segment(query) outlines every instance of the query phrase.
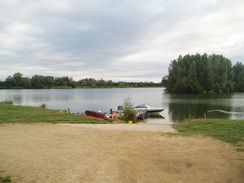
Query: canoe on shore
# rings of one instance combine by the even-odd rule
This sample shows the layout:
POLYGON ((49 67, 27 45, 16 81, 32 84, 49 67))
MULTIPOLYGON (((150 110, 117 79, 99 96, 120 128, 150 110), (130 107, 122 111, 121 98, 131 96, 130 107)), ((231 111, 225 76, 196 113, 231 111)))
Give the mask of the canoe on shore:
POLYGON ((86 115, 98 118, 105 118, 106 117, 104 113, 99 112, 95 111, 87 110, 85 112, 86 115))

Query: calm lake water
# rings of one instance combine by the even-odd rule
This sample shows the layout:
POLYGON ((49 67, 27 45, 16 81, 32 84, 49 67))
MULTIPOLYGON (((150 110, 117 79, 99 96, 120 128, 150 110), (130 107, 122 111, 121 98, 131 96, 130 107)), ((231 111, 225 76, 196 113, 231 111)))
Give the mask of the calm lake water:
POLYGON ((153 106, 162 107, 165 109, 161 114, 163 118, 149 118, 145 123, 166 124, 170 124, 181 121, 187 118, 204 118, 205 116, 208 118, 244 119, 244 93, 220 94, 171 94, 164 92, 164 88, 109 88, 99 89, 32 89, 10 90, 0 90, 0 101, 11 100, 13 101, 15 105, 34 106, 39 106, 44 103, 46 104, 49 109, 67 110, 69 108, 71 112, 75 113, 79 112, 80 113, 86 110, 92 110, 105 112, 109 113, 110 109, 117 110, 118 106, 124 104, 124 99, 130 96, 134 104, 137 105, 144 103, 148 103, 153 106))

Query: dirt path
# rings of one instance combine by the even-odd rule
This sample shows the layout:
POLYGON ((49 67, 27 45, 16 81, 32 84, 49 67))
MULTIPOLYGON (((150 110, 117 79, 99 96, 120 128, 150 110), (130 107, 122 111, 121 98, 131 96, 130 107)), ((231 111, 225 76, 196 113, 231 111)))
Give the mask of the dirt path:
POLYGON ((159 125, 141 124, 62 124, 60 125, 65 125, 79 127, 93 128, 98 129, 107 130, 111 130, 128 131, 138 131, 151 132, 155 132, 172 133, 177 133, 177 131, 170 125, 159 125))
MULTIPOLYGON (((244 153, 234 151, 234 147, 229 144, 210 138, 202 137, 189 137, 173 136, 164 133, 163 127, 158 126, 157 130, 151 130, 155 127, 132 125, 128 127, 124 125, 111 126, 71 125, 62 125, 41 123, 39 124, 8 124, 0 125, 0 177, 11 176, 12 183, 39 183, 50 182, 54 183, 105 182, 117 183, 128 182, 139 183, 158 182, 171 183, 175 182, 180 183, 190 182, 239 183, 243 182, 244 178, 244 153), (150 130, 146 131, 146 127, 150 130), (140 128, 144 130, 137 130, 140 128)), ((166 124, 165 128, 169 128, 166 124)))

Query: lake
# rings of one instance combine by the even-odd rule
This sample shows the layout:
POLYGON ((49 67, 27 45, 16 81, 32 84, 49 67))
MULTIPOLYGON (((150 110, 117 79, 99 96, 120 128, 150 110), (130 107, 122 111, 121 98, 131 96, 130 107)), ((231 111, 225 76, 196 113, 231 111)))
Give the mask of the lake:
POLYGON ((93 88, 87 89, 32 89, 0 90, 0 101, 13 100, 14 105, 35 106, 39 106, 44 103, 46 104, 47 108, 51 109, 66 110, 69 108, 72 113, 84 113, 85 110, 92 110, 105 112, 109 113, 110 109, 117 110, 118 106, 123 105, 125 97, 131 97, 133 104, 137 105, 145 103, 148 103, 153 106, 162 107, 165 109, 161 114, 163 118, 150 118, 146 120, 146 123, 162 124, 170 124, 178 122, 188 118, 214 118, 237 119, 244 119, 244 93, 218 94, 170 94, 165 92, 163 88, 93 88))

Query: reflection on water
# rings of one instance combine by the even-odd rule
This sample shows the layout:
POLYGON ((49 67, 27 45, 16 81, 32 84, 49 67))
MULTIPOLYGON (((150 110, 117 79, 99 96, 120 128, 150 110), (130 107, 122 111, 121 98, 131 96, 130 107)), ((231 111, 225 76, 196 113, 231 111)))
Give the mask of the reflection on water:
POLYGON ((173 122, 178 122, 188 118, 213 118, 236 119, 244 119, 244 110, 243 106, 244 102, 244 94, 235 94, 198 94, 194 94, 188 95, 180 94, 169 94, 169 100, 168 104, 169 108, 169 115, 173 122))
POLYGON ((124 99, 130 96, 132 99, 134 104, 137 105, 144 103, 148 103, 153 106, 162 107, 165 109, 161 114, 164 118, 149 118, 146 123, 169 124, 173 122, 179 122, 188 118, 221 118, 240 119, 244 119, 244 93, 222 94, 215 94, 211 95, 203 94, 173 94, 165 93, 162 88, 106 88, 104 89, 52 89, 8 90, 0 90, 0 101, 11 100, 17 105, 39 106, 44 103, 51 109, 59 109, 61 110, 70 108, 71 112, 77 113, 78 112, 83 112, 86 110, 100 110, 104 112, 109 112, 110 109, 117 110, 118 105, 123 105, 124 99))
POLYGON ((229 118, 230 116, 230 114, 220 113, 207 113, 207 111, 211 108, 217 109, 221 108, 230 111, 231 108, 229 107, 223 107, 215 105, 210 106, 209 104, 199 104, 181 103, 170 103, 169 106, 169 113, 170 117, 174 122, 178 122, 188 118, 204 118, 205 116, 208 118, 229 118))

